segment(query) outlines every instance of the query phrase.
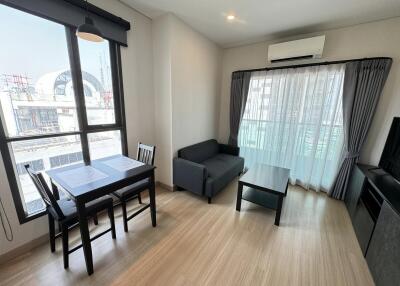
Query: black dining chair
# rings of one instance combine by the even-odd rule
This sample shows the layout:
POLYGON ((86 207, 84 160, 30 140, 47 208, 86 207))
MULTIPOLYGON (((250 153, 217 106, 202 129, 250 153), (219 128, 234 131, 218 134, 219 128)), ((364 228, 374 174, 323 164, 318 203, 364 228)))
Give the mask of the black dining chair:
MULTIPOLYGON (((55 252, 55 239, 61 236, 62 238, 64 268, 69 268, 69 254, 83 246, 79 245, 70 250, 68 242, 68 234, 69 230, 79 225, 78 215, 75 203, 69 199, 63 199, 57 200, 49 188, 42 174, 35 171, 28 166, 30 165, 25 165, 25 168, 42 198, 45 203, 48 216, 49 226, 49 231, 51 252, 55 252), (60 227, 60 232, 56 234, 55 231, 55 221, 57 221, 60 227)), ((113 240, 116 236, 113 207, 113 199, 109 196, 104 196, 104 197, 97 199, 86 204, 87 216, 94 218, 95 224, 97 224, 97 213, 107 209, 111 227, 91 238, 91 242, 110 231, 111 231, 113 240)))
MULTIPOLYGON (((150 206, 150 204, 147 204, 143 207, 128 217, 127 214, 127 210, 126 206, 127 202, 132 200, 138 198, 139 203, 142 204, 141 193, 149 188, 149 184, 150 182, 148 178, 146 178, 132 185, 128 186, 113 193, 116 197, 120 200, 123 213, 124 232, 128 232, 128 221, 142 212, 150 206)), ((154 146, 146 145, 139 142, 138 144, 137 157, 137 161, 139 161, 149 165, 154 165, 155 151, 156 147, 154 146)))

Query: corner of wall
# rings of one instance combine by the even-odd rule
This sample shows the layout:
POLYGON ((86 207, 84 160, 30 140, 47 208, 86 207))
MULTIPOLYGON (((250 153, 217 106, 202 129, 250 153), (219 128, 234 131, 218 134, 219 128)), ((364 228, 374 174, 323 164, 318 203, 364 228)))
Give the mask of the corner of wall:
POLYGON ((154 76, 154 80, 156 99, 156 118, 155 122, 156 136, 156 141, 160 151, 158 163, 159 169, 158 173, 160 182, 172 186, 172 161, 178 149, 207 139, 218 137, 219 109, 219 101, 221 78, 221 48, 216 44, 195 30, 171 13, 167 13, 157 18, 153 22, 154 76))

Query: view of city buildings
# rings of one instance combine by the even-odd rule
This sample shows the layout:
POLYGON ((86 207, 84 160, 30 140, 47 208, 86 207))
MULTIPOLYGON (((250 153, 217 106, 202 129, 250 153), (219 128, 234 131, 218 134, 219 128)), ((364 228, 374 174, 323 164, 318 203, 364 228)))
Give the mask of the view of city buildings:
MULTIPOLYGON (((30 82, 29 75, 13 74, 2 74, 0 86, 0 101, 2 113, 2 119, 7 128, 6 132, 8 137, 30 136, 40 134, 78 131, 78 121, 71 77, 71 73, 68 69, 45 74, 34 83, 30 82)), ((19 175, 20 183, 28 210, 38 208, 38 204, 43 205, 41 200, 24 168, 24 164, 30 164, 35 170, 40 171, 82 161, 82 149, 79 135, 71 135, 40 139, 12 142, 10 146, 13 151, 16 171, 19 175)), ((91 124, 114 123, 114 110, 111 83, 103 79, 99 79, 87 72, 82 73, 88 120, 91 124)), ((121 152, 119 132, 112 131, 108 132, 94 133, 89 136, 91 159, 98 157, 121 152), (102 150, 101 154, 96 150, 102 150)), ((109 70, 109 66, 99 66, 103 69, 109 70)))
MULTIPOLYGON (((43 29, 47 33, 53 33, 55 37, 45 37, 55 42, 45 42, 35 41, 43 53, 48 54, 47 60, 38 65, 36 65, 42 54, 35 55, 32 49, 27 49, 23 53, 13 48, 13 40, 17 36, 1 35, 8 32, 1 30, 0 35, 8 38, 9 43, 2 47, 8 51, 0 56, 0 60, 4 63, 0 68, 0 114, 7 138, 20 138, 48 134, 56 134, 79 131, 79 127, 75 100, 75 96, 67 52, 64 28, 54 23, 48 22, 36 17, 13 11, 5 7, 0 12, 0 16, 9 17, 31 26, 43 26, 34 32, 40 40, 43 29)), ((19 190, 24 200, 26 212, 33 213, 42 209, 44 205, 30 178, 26 173, 24 165, 29 164, 37 171, 44 171, 48 169, 83 161, 80 134, 35 139, 14 141, 9 143, 16 174, 18 178, 19 190)), ((93 47, 92 43, 79 42, 79 49, 81 57, 82 77, 88 125, 102 125, 115 123, 113 94, 110 64, 109 45, 107 41, 93 47)), ((88 136, 90 156, 92 159, 121 153, 120 131, 92 132, 88 136)), ((27 34, 25 28, 21 33, 27 34)))

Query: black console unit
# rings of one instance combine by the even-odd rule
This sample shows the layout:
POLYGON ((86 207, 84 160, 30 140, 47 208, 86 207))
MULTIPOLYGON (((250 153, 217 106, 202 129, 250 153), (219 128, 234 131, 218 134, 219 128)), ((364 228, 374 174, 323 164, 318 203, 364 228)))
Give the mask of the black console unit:
POLYGON ((358 240, 371 272, 376 284, 385 286, 394 285, 400 285, 400 183, 383 170, 377 167, 361 164, 357 164, 353 169, 348 186, 345 202, 358 240))

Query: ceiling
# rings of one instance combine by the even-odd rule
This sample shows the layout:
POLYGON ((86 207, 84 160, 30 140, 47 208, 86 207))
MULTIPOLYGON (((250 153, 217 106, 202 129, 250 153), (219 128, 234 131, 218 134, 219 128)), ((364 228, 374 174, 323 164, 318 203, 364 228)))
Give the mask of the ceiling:
POLYGON ((119 0, 153 19, 167 12, 173 13, 196 30, 223 47, 230 47, 270 39, 291 36, 302 33, 314 32, 329 29, 336 28, 400 16, 400 0, 119 0), (237 18, 231 22, 226 19, 227 14, 234 14, 237 18))

